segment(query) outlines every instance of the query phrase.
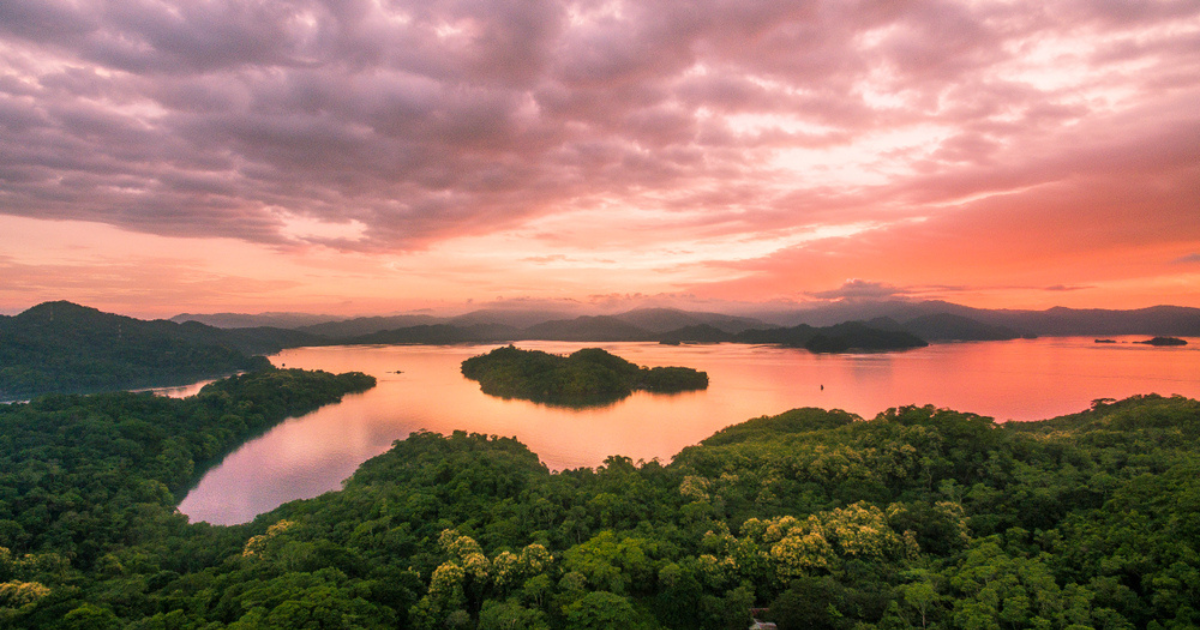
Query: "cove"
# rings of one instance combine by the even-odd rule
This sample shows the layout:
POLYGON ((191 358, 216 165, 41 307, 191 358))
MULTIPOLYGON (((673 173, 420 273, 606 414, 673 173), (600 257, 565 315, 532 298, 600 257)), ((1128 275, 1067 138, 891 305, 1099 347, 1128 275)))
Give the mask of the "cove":
POLYGON ((708 390, 670 395, 639 393, 606 407, 572 409, 490 397, 459 373, 462 361, 498 346, 339 346, 290 349, 270 357, 274 365, 341 372, 362 371, 378 378, 378 387, 284 423, 243 445, 206 474, 178 508, 192 520, 226 525, 245 522, 288 501, 335 490, 364 461, 387 450, 394 441, 422 429, 446 434, 455 430, 517 437, 554 470, 597 465, 610 455, 667 461, 679 451, 732 424, 798 407, 839 408, 869 418, 889 407, 930 404, 993 417, 1000 421, 1042 419, 1086 409, 1092 400, 1152 393, 1200 398, 1200 338, 1182 347, 1155 347, 1129 343, 1146 337, 1118 337, 1115 344, 1097 344, 1089 337, 944 344, 895 353, 815 355, 801 349, 732 344, 671 346, 649 343, 521 342, 518 347, 566 354, 584 347, 600 347, 642 366, 688 366, 710 374, 708 390))

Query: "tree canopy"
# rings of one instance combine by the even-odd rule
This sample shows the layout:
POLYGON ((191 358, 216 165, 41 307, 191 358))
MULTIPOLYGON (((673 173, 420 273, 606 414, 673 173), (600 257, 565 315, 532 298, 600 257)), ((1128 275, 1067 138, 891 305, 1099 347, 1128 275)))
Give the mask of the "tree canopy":
POLYGON ((511 345, 463 361, 461 368, 464 376, 480 382, 482 391, 490 395, 511 398, 519 398, 546 403, 575 406, 607 404, 625 397, 637 390, 666 393, 705 389, 708 385, 708 375, 704 372, 682 367, 641 367, 599 348, 584 348, 566 357, 539 351, 518 349, 511 345))
POLYGON ((52 396, 0 409, 4 456, 0 472, 0 625, 25 628, 244 629, 275 628, 532 628, 743 629, 754 606, 783 628, 892 629, 1150 629, 1195 627, 1200 591, 1200 401, 1153 396, 1098 401, 1083 413, 1039 422, 997 424, 987 417, 932 407, 901 407, 867 420, 839 411, 801 409, 732 426, 662 464, 613 456, 597 467, 551 473, 521 442, 491 435, 415 433, 361 466, 340 491, 290 503, 239 527, 190 524, 173 509, 171 493, 195 478, 198 465, 264 424, 369 384, 369 377, 280 371, 222 381, 190 401, 138 395, 52 396))

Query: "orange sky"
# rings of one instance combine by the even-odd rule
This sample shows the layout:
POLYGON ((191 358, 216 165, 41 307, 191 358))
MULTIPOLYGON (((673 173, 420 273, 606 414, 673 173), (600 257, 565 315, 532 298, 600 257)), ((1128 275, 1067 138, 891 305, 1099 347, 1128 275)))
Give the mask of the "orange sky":
POLYGON ((436 1, 156 2, 13 0, 0 4, 0 312, 13 313, 48 299, 64 299, 147 318, 187 312, 307 311, 343 315, 429 309, 459 311, 486 304, 564 304, 606 310, 660 303, 716 310, 748 310, 757 302, 780 307, 849 298, 942 299, 982 307, 1140 307, 1166 303, 1200 307, 1200 6, 1192 0, 806 2, 436 1))

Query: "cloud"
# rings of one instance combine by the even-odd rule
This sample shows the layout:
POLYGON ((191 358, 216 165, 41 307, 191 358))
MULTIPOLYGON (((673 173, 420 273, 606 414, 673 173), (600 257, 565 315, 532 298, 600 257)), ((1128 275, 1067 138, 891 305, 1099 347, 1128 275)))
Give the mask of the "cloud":
POLYGON ((547 264, 557 262, 563 262, 569 260, 565 255, 557 254, 552 255, 536 256, 532 256, 521 259, 524 261, 539 264, 547 264))
POLYGON ((825 300, 879 300, 898 297, 905 297, 908 293, 904 289, 878 282, 873 282, 856 279, 851 279, 844 282, 839 288, 825 291, 805 292, 810 297, 825 300))
POLYGON ((1200 253, 1193 253, 1178 258, 1173 261, 1174 263, 1181 264, 1200 263, 1200 253))
MULTIPOLYGON (((514 255, 511 260, 547 264, 612 243, 605 257, 621 261, 624 251, 696 251, 695 243, 751 254, 713 264, 748 275, 756 297, 805 294, 822 299, 904 295, 904 286, 977 286, 969 274, 997 273, 996 285, 1045 286, 1037 271, 1061 269, 1063 288, 1096 284, 1063 259, 1074 254, 1101 268, 1105 256, 1143 256, 1154 243, 1193 248, 1200 235, 1194 216, 1200 178, 1200 29, 1200 6, 1190 0, 1003 2, 821 0, 813 2, 494 0, 480 2, 299 0, 285 3, 8 0, 0 8, 0 211, 29 218, 86 220, 159 235, 234 238, 283 249, 316 245, 347 251, 412 253, 466 237, 531 230, 561 218, 540 240, 544 247, 514 255), (755 243, 823 230, 855 235, 767 247, 755 243), (609 226, 567 225, 584 213, 609 226), (823 291, 850 276, 878 279, 823 291)), ((686 264, 664 253, 661 270, 686 264)))
POLYGON ((1043 291, 1056 292, 1068 292, 1077 291, 1096 288, 1094 286, 1082 285, 1063 285, 1055 285, 1043 287, 1043 291))

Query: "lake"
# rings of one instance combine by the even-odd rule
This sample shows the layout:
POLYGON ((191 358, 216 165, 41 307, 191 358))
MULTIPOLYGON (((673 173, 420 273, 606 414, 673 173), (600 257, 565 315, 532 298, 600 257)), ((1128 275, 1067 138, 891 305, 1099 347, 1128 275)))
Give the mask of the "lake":
POLYGON ((1096 344, 1091 337, 943 344, 897 353, 814 355, 805 350, 734 344, 668 346, 651 343, 520 342, 518 347, 565 354, 583 347, 599 347, 645 366, 679 365, 708 371, 711 385, 707 391, 668 395, 637 393, 610 406, 578 410, 490 397, 459 373, 460 362, 497 346, 345 346, 290 349, 270 357, 275 366, 371 373, 379 382, 374 389, 281 424, 243 445, 206 474, 178 507, 193 520, 225 525, 244 522, 285 502, 334 490, 364 461, 387 450, 393 442, 421 429, 443 433, 459 430, 519 438, 553 470, 598 465, 611 454, 666 462, 682 449, 731 424, 800 407, 840 408, 868 418, 890 407, 931 404, 991 416, 1003 422, 1041 419, 1085 410, 1093 399, 1152 393, 1200 398, 1200 338, 1183 347, 1157 347, 1128 343, 1145 337, 1117 337, 1117 344, 1096 344))

